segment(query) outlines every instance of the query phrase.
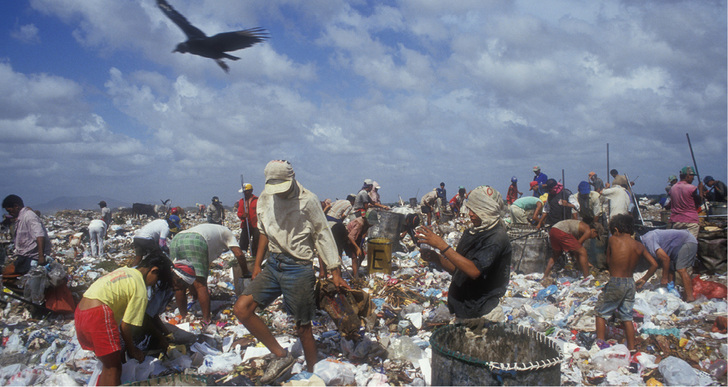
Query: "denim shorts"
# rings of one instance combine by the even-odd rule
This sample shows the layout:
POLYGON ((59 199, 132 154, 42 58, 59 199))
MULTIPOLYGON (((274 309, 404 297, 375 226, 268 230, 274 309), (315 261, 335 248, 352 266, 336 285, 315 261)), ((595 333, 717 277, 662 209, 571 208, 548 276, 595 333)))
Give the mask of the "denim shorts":
POLYGON ((316 281, 314 270, 311 261, 301 261, 281 253, 271 253, 266 265, 258 276, 244 290, 243 294, 252 296, 254 301, 262 308, 269 306, 274 300, 283 294, 283 304, 287 313, 293 316, 297 324, 306 325, 310 323, 315 313, 315 303, 314 288, 316 281))
POLYGON ((633 321, 633 308, 635 300, 636 287, 633 277, 611 277, 600 294, 595 309, 597 316, 607 319, 616 311, 616 315, 620 321, 633 321))

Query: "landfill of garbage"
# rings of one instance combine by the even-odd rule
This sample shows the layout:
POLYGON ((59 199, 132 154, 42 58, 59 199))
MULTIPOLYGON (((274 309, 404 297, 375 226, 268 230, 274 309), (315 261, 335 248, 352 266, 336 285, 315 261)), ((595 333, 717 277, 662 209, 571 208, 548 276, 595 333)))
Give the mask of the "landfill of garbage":
MULTIPOLYGON (((659 287, 659 271, 635 298, 636 354, 631 354, 621 342, 624 334, 618 324, 609 324, 606 343, 596 342, 594 308, 598 295, 610 274, 594 265, 590 277, 580 278, 569 259, 555 270, 557 281, 547 286, 542 285, 542 273, 513 269, 507 293, 501 302, 508 324, 517 324, 550 338, 561 352, 561 385, 726 385, 726 361, 728 354, 726 319, 728 308, 724 291, 719 299, 700 295, 695 302, 685 303, 675 290, 659 287)), ((360 295, 347 300, 359 323, 352 329, 342 328, 341 317, 325 305, 333 299, 319 296, 321 304, 312 325, 320 356, 313 373, 306 372, 301 346, 294 333, 294 325, 282 308, 281 299, 259 313, 281 344, 299 359, 283 385, 431 385, 433 349, 430 339, 436 329, 454 323, 446 304, 451 275, 421 259, 419 250, 407 235, 393 248, 391 273, 367 273, 365 260, 363 267, 364 276, 354 279, 344 269, 344 277, 360 295)), ((173 343, 165 351, 149 352, 142 364, 132 359, 124 364, 122 383, 140 385, 257 385, 267 365, 269 352, 232 314, 236 286, 232 268, 237 262, 229 251, 213 262, 208 282, 212 297, 213 324, 202 326, 199 305, 192 301, 189 314, 183 319, 173 302, 161 316, 174 333, 173 343)), ((0 348, 0 385, 86 385, 100 372, 100 363, 92 352, 81 349, 77 340, 72 316, 53 314, 10 296, 2 298, 2 342, 0 348)), ((62 211, 42 218, 53 242, 53 259, 64 267, 70 289, 76 301, 96 278, 133 261, 133 233, 150 220, 115 214, 102 259, 89 256, 81 230, 95 214, 90 211, 62 211)), ((469 223, 467 217, 440 218, 436 229, 454 247, 469 223)), ((726 287, 725 269, 716 273, 694 273, 700 280, 726 287)), ((182 221, 187 229, 205 220, 190 211, 182 221)), ((659 208, 643 203, 647 209, 645 219, 659 219, 659 208)), ((239 221, 228 218, 225 225, 239 234, 239 221)), ((402 214, 417 211, 404 205, 393 210, 402 214)), ((351 267, 351 258, 342 256, 344 267, 351 267)), ((514 266, 525 258, 513 255, 514 266)), ((717 226, 725 239, 725 224, 717 226)), ((6 287, 2 295, 14 293, 6 287)), ((526 259, 548 259, 544 256, 526 259)))

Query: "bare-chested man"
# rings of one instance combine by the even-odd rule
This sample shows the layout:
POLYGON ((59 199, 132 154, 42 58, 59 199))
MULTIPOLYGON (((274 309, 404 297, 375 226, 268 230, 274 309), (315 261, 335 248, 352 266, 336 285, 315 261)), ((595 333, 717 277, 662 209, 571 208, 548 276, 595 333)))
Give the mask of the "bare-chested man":
POLYGON ((617 318, 622 322, 628 349, 633 350, 635 346, 635 337, 632 319, 636 288, 640 290, 646 282, 656 271, 659 265, 642 244, 632 238, 634 220, 632 216, 624 214, 613 216, 609 225, 612 235, 609 239, 607 250, 607 261, 610 273, 610 279, 599 296, 595 310, 597 314, 596 319, 596 331, 597 339, 605 340, 606 320, 616 311, 617 318), (646 274, 639 280, 635 282, 633 278, 633 273, 641 255, 649 262, 650 267, 646 274))

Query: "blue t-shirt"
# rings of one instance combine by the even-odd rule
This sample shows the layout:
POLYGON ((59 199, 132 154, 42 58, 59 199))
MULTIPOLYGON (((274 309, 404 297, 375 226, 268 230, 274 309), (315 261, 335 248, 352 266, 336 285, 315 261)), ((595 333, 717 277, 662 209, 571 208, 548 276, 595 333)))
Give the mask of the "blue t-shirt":
POLYGON ((534 176, 533 181, 539 182, 538 183, 539 187, 537 191, 534 191, 533 196, 538 197, 546 193, 546 191, 544 187, 542 187, 546 182, 548 180, 548 176, 547 175, 543 173, 539 173, 539 175, 534 176))
POLYGON ((681 248, 687 243, 693 243, 697 244, 695 237, 686 230, 670 229, 672 230, 657 230, 649 231, 641 237, 641 242, 652 256, 656 257, 656 251, 661 248, 670 257, 671 261, 675 261, 681 248))

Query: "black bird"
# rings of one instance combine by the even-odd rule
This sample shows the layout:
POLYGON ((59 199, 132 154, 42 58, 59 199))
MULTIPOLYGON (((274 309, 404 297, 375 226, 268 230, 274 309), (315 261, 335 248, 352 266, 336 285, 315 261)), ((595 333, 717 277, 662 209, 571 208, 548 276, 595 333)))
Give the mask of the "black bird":
POLYGON ((266 30, 262 28, 255 28, 237 31, 222 33, 209 37, 199 29, 191 24, 187 19, 168 4, 166 0, 157 0, 157 4, 164 14, 172 20, 187 36, 188 40, 178 44, 176 48, 173 52, 188 53, 214 59, 219 66, 227 73, 229 68, 222 58, 226 58, 232 60, 237 60, 241 58, 226 54, 227 51, 233 51, 247 48, 268 38, 266 30))

